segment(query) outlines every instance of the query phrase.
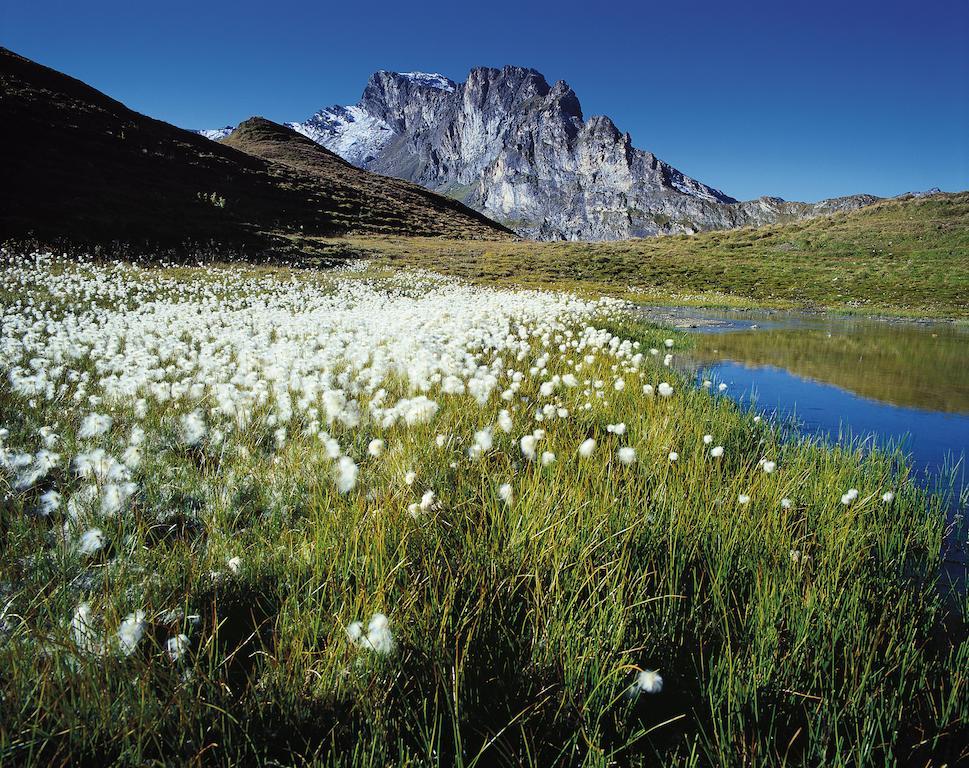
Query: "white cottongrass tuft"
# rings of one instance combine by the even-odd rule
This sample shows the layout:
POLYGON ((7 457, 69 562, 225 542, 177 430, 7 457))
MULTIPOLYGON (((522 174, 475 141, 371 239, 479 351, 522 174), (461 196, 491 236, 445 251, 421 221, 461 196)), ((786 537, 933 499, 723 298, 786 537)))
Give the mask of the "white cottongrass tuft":
POLYGON ((527 460, 534 460, 537 454, 536 449, 537 442, 536 437, 532 434, 523 436, 520 440, 520 450, 527 460))
POLYGON ((168 639, 165 646, 167 655, 172 662, 176 663, 182 660, 188 651, 190 646, 190 642, 188 636, 184 634, 179 634, 168 639))
POLYGON ((850 488, 847 492, 842 495, 841 499, 841 503, 846 506, 850 505, 852 503, 857 499, 859 495, 859 491, 854 488, 850 488))
POLYGON ((634 448, 627 446, 625 446, 618 449, 618 460, 624 465, 629 466, 636 462, 636 452, 634 448))
POLYGON ((57 510, 60 506, 62 498, 60 493, 54 490, 51 490, 46 492, 39 497, 39 505, 38 510, 41 515, 46 516, 57 510))
POLYGON ((710 450, 711 457, 715 458, 719 458, 723 456, 725 450, 723 446, 716 446, 710 450))
POLYGON ((139 609, 129 614, 120 624, 117 634, 118 647, 122 654, 129 656, 134 652, 145 631, 146 625, 145 621, 146 615, 144 611, 139 609))
POLYGON ((740 494, 738 497, 738 501, 740 505, 744 505, 744 506, 749 504, 751 500, 750 496, 746 494, 740 494))
POLYGON ((634 682, 630 689, 630 693, 637 695, 642 692, 649 694, 655 694, 661 692, 663 688, 663 679, 657 671, 653 670, 643 670, 638 673, 634 682))
POLYGON ((359 470, 353 459, 348 456, 342 456, 338 461, 334 468, 335 479, 338 491, 343 494, 349 493, 356 485, 359 470))
POLYGON ((492 449, 493 445, 493 440, 492 427, 475 432, 471 446, 469 446, 468 453, 470 459, 475 460, 479 458, 492 449))
POLYGON ((670 462, 674 462, 678 461, 679 457, 679 455, 676 451, 672 451, 668 453, 668 458, 670 462))
POLYGON ((242 562, 241 558, 237 556, 233 556, 227 560, 227 567, 231 574, 236 575, 240 575, 242 568, 242 562))
POLYGON ((511 483, 503 483, 498 490, 499 496, 509 507, 513 502, 513 489, 511 483))
POLYGON ((357 621, 353 622, 345 629, 349 640, 360 648, 370 650, 379 655, 387 655, 393 652, 395 645, 394 639, 390 629, 390 623, 388 617, 380 611, 373 615, 367 629, 366 635, 364 634, 362 622, 357 621))
POLYGON ((113 421, 111 417, 106 415, 95 413, 91 413, 82 420, 77 436, 80 439, 89 439, 100 436, 108 432, 112 425, 113 421))
POLYGON ((708 445, 712 444, 713 440, 713 436, 710 434, 705 434, 702 439, 704 444, 704 445, 708 445))
POLYGON ((587 438, 579 447, 578 452, 580 456, 587 458, 591 456, 595 450, 596 446, 596 441, 591 438, 587 438))
POLYGON ((673 395, 673 388, 670 384, 666 382, 659 383, 658 392, 662 397, 667 398, 673 395))
POLYGON ((782 498, 780 502, 780 506, 784 509, 788 509, 792 508, 793 504, 792 500, 788 498, 782 498))
POLYGON ((881 497, 883 502, 887 504, 892 502, 894 498, 894 493, 891 491, 887 491, 881 497))
POLYGON ((101 650, 101 644, 98 638, 96 630, 92 621, 90 603, 82 602, 76 608, 70 624, 71 637, 79 651, 90 654, 99 654, 101 650))
POLYGON ((513 428, 513 422, 510 413, 506 410, 500 410, 497 421, 499 428, 506 433, 510 433, 513 428))
POLYGON ((207 432, 207 427, 200 411, 196 410, 191 413, 182 416, 180 420, 180 438, 183 444, 192 447, 199 445, 205 437, 207 432))
POLYGON ((544 451, 541 456, 541 462, 542 466, 548 466, 556 461, 556 456, 554 452, 548 451, 544 451))
POLYGON ((649 384, 645 384, 642 389, 644 394, 648 396, 652 396, 654 394, 654 390, 653 386, 649 384))
POLYGON ((770 474, 775 471, 777 466, 775 461, 765 461, 762 466, 764 473, 770 474))
POLYGON ((433 508, 436 502, 436 496, 434 490, 428 490, 423 495, 418 508, 422 511, 427 511, 433 508))
POLYGON ((718 391, 722 393, 723 392, 724 392, 728 389, 728 385, 725 383, 721 382, 718 386, 718 391))
POLYGON ((372 439, 368 445, 368 454, 374 458, 379 458, 383 453, 385 449, 385 442, 381 439, 372 439))
POLYGON ((405 472, 404 481, 406 485, 411 486, 415 482, 416 478, 416 472, 412 470, 405 472))
POLYGON ((612 433, 618 435, 623 435, 626 431, 626 424, 621 422, 616 424, 607 424, 607 432, 612 433))
POLYGON ((89 556, 95 554, 105 546, 106 538, 103 532, 100 528, 92 528, 85 531, 80 537, 77 544, 77 551, 82 555, 89 556))

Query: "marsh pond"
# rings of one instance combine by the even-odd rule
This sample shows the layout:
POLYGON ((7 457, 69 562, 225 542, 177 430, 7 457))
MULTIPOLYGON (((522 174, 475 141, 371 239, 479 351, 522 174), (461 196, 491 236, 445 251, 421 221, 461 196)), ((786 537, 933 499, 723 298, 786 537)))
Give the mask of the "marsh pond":
POLYGON ((960 505, 959 497, 967 492, 965 455, 969 449, 969 327, 952 323, 902 322, 832 315, 816 315, 777 311, 731 311, 688 308, 651 308, 644 311, 661 322, 696 332, 690 354, 681 357, 680 364, 696 375, 699 386, 708 381, 715 390, 725 383, 725 393, 745 405, 752 405, 784 424, 798 426, 801 434, 818 435, 830 440, 852 440, 887 448, 898 446, 908 455, 914 476, 926 485, 951 487, 953 509, 960 505))

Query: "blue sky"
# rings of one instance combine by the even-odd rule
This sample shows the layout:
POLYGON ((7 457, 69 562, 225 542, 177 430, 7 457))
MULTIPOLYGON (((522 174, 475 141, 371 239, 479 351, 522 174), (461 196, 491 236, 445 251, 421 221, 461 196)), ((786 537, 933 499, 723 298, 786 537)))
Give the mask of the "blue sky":
POLYGON ((969 2, 962 0, 766 2, 460 2, 247 2, 183 2, 0 0, 0 44, 83 80, 143 113, 186 127, 217 127, 258 113, 279 121, 303 119, 324 105, 355 102, 374 69, 438 71, 460 81, 472 66, 517 64, 542 70, 550 82, 565 78, 580 97, 585 115, 608 114, 636 143, 694 177, 745 200, 765 193, 803 201, 856 192, 890 195, 937 186, 947 190, 969 189, 969 2))

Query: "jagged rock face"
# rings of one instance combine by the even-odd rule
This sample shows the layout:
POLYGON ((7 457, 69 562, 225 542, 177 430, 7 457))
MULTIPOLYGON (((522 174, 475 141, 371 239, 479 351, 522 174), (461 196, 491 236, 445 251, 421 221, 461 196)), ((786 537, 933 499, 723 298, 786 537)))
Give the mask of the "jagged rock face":
POLYGON ((525 236, 541 239, 607 240, 768 223, 858 207, 876 199, 866 195, 806 205, 768 197, 743 203, 678 171, 649 152, 633 147, 629 134, 620 132, 607 116, 584 117, 576 93, 562 80, 550 87, 542 74, 532 69, 508 66, 501 69, 474 68, 465 82, 459 84, 437 74, 375 72, 356 106, 325 108, 305 122, 288 125, 362 168, 411 181, 456 198, 525 236))
POLYGON ((614 239, 732 225, 717 214, 722 205, 736 202, 731 197, 685 176, 647 152, 638 151, 607 117, 584 119, 578 97, 563 80, 550 87, 538 71, 516 67, 472 69, 465 83, 456 84, 445 78, 422 79, 390 72, 376 72, 369 81, 351 122, 341 119, 345 108, 331 108, 294 127, 357 164, 380 173, 405 178, 457 198, 527 236, 545 239, 614 239))

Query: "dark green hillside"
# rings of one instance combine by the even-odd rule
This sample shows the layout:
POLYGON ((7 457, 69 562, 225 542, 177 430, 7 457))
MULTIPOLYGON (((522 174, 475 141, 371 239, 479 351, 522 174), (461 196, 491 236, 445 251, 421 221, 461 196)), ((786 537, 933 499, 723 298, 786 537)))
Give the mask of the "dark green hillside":
POLYGON ((332 168, 332 174, 281 165, 137 113, 79 81, 0 48, 0 165, 3 169, 4 200, 0 210, 0 240, 31 237, 41 241, 65 240, 76 244, 122 242, 137 246, 179 246, 187 242, 257 250, 293 250, 295 239, 357 233, 462 237, 507 237, 507 231, 473 211, 444 198, 399 182, 391 184, 366 172, 332 168))

